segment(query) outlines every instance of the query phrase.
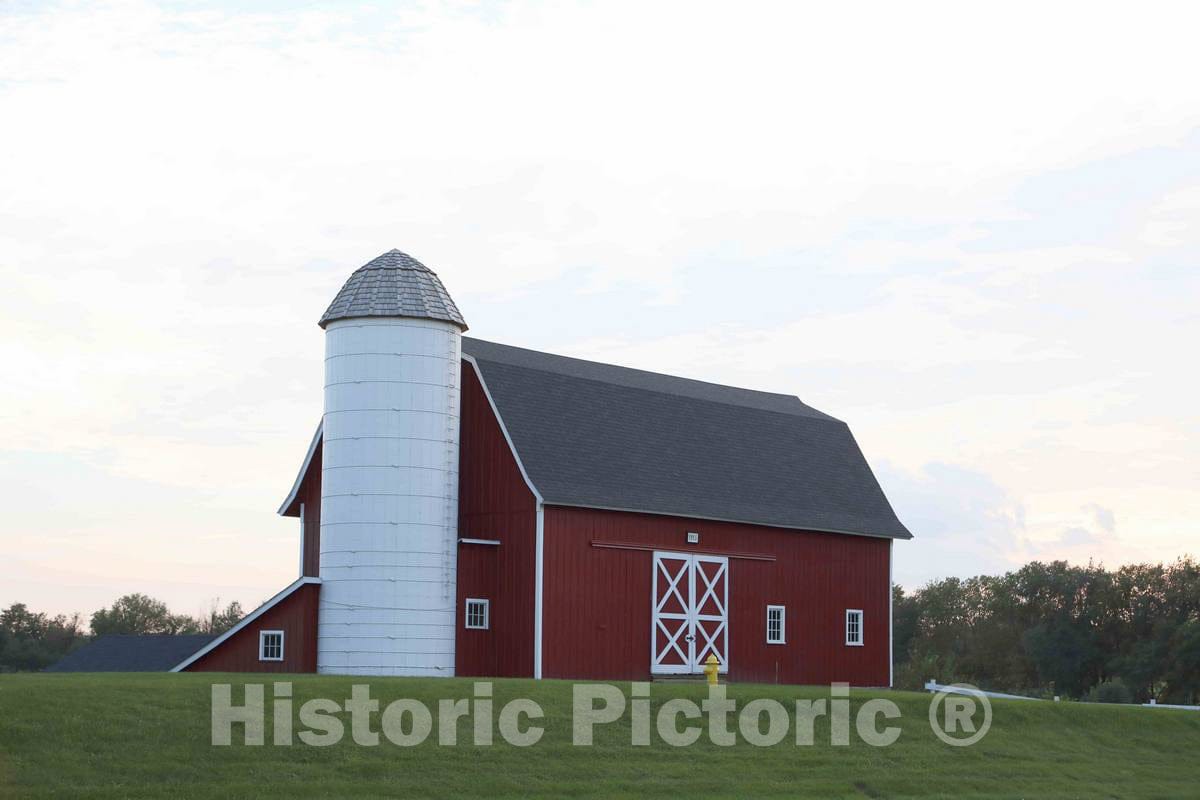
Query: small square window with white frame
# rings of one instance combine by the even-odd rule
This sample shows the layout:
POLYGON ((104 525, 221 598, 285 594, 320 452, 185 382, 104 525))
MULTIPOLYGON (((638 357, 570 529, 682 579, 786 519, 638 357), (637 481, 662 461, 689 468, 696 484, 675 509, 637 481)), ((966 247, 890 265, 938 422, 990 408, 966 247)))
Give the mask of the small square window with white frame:
POLYGON ((863 646, 863 611, 860 609, 847 609, 845 620, 845 642, 847 646, 863 646))
POLYGON ((284 630, 261 630, 259 640, 259 661, 284 661, 284 630))
POLYGON ((474 629, 485 630, 489 628, 489 600, 483 599, 467 598, 465 606, 465 627, 468 629, 474 629))
POLYGON ((766 640, 768 644, 785 644, 785 620, 786 610, 784 606, 780 605, 767 605, 766 632, 766 640))

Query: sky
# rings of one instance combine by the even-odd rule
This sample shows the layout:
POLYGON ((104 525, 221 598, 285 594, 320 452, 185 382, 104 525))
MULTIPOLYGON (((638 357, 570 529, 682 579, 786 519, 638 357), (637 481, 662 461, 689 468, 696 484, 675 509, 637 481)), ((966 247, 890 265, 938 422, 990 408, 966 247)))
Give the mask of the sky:
POLYGON ((0 604, 87 615, 127 592, 144 591, 189 614, 234 600, 253 608, 296 577, 299 525, 274 513, 292 483, 322 409, 322 312, 355 267, 396 246, 438 271, 478 338, 791 395, 848 422, 913 541, 895 545, 895 580, 910 589, 940 577, 1005 572, 1033 559, 1118 564, 1200 555, 1200 418, 1196 352, 1200 343, 1200 10, 1185 3, 368 3, 0 3, 0 419, 0 604))

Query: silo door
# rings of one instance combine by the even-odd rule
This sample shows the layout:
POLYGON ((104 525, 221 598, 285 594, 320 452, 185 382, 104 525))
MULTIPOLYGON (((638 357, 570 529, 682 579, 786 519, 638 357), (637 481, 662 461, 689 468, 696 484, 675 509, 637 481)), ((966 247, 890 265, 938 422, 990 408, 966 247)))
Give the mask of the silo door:
POLYGON ((728 560, 723 557, 684 553, 655 552, 653 568, 654 578, 652 600, 652 674, 693 674, 702 672, 709 654, 717 656, 721 672, 728 672, 728 560))

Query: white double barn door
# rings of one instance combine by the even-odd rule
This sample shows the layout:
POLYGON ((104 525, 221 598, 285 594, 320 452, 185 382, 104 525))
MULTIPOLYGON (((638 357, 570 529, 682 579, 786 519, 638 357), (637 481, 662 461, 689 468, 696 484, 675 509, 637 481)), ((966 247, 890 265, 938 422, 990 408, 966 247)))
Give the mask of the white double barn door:
POLYGON ((717 656, 721 673, 728 669, 728 558, 687 553, 654 552, 651 674, 688 674, 702 672, 709 654, 717 656))

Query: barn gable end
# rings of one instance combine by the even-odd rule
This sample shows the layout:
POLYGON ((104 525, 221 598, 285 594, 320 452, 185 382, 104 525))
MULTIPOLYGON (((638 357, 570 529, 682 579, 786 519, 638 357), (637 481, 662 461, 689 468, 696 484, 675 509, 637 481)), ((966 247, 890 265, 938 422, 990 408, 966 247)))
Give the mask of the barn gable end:
POLYGON ((528 677, 535 675, 535 555, 538 500, 526 480, 493 410, 483 383, 472 361, 464 359, 462 375, 462 401, 456 654, 456 675, 528 677), (467 627, 466 600, 487 600, 489 614, 487 628, 467 627))

